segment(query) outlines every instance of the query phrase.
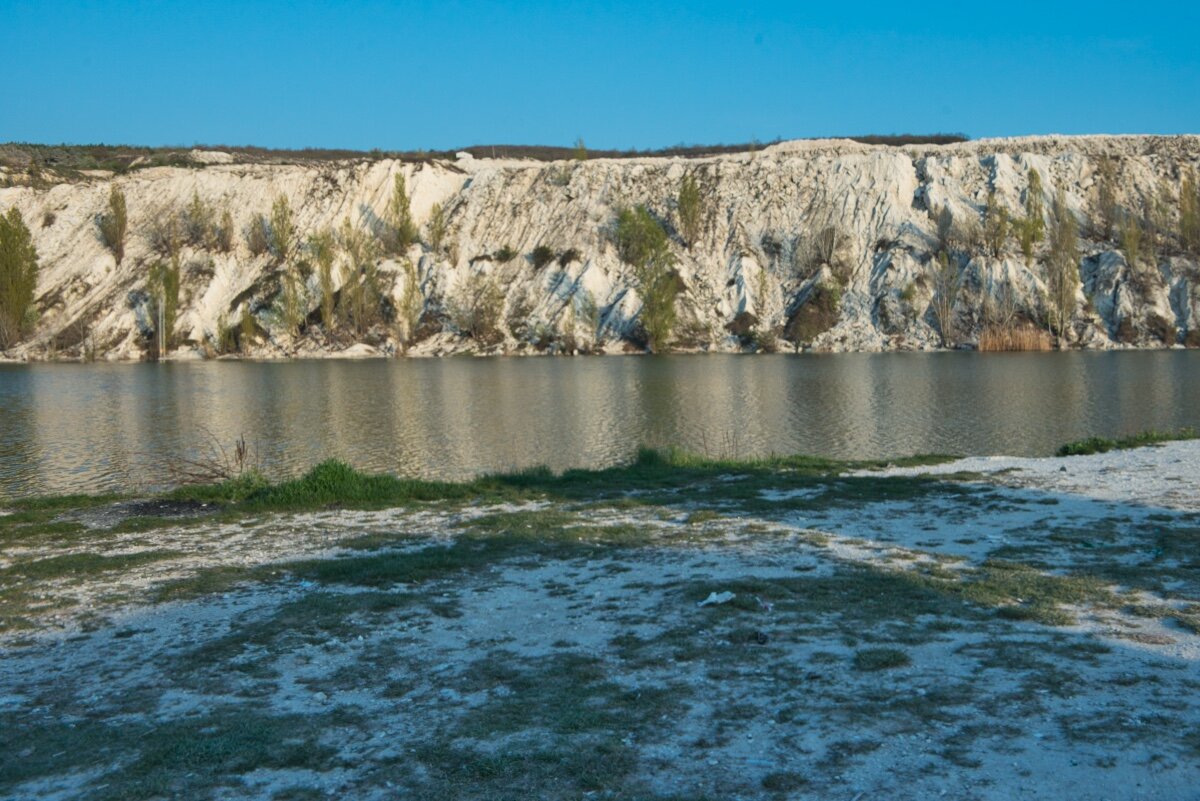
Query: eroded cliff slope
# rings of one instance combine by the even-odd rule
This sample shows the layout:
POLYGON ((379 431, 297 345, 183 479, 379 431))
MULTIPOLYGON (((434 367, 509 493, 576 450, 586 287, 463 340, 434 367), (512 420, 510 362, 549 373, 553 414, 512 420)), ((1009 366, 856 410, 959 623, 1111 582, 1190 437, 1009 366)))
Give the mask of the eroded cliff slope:
POLYGON ((421 163, 374 160, 300 164, 250 164, 217 152, 194 152, 190 164, 31 181, 16 169, 2 176, 0 211, 20 209, 41 256, 35 326, 9 357, 88 356, 115 359, 145 358, 165 342, 173 357, 238 353, 267 357, 332 354, 641 350, 646 345, 638 271, 619 257, 613 233, 618 210, 643 204, 669 235, 676 290, 674 320, 664 348, 735 350, 791 349, 868 350, 976 346, 983 331, 1027 331, 1034 340, 1083 347, 1200 345, 1200 263, 1186 232, 1190 172, 1200 167, 1200 136, 995 139, 941 146, 885 147, 838 141, 785 142, 762 151, 695 159, 657 158, 542 162, 464 158, 421 163), (1051 274, 1055 199, 1060 195, 1081 233, 1066 320, 1057 320, 1051 274), (218 220, 227 210, 233 227, 226 250, 207 241, 162 246, 162 223, 198 201, 218 220), (281 196, 287 199, 297 229, 287 257, 251 246, 247 233, 281 196), (421 242, 387 249, 391 197, 397 175, 403 175, 421 242), (96 224, 115 185, 125 197, 129 216, 125 252, 119 264, 96 224), (1015 229, 1028 216, 1031 174, 1040 176, 1043 235, 1027 258, 1015 229), (163 289, 154 265, 173 261, 179 273, 178 305, 168 337, 158 330, 163 289), (678 208, 680 187, 689 175, 699 189, 699 226, 686 242, 678 208), (306 238, 332 229, 332 265, 322 286, 320 259, 306 238), (356 245, 335 233, 346 222, 367 241, 365 260, 347 255, 356 245), (987 235, 1001 209, 1010 223, 1001 241, 987 235), (441 243, 429 220, 436 203, 446 224, 441 243))

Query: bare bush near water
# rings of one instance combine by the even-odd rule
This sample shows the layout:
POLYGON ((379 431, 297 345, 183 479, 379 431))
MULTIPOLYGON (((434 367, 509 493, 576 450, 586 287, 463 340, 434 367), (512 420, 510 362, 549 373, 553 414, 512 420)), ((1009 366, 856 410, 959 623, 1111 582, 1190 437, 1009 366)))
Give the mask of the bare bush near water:
POLYGON ((180 486, 214 484, 264 475, 257 443, 252 448, 248 443, 244 434, 240 435, 228 449, 213 432, 205 431, 206 442, 194 456, 175 456, 160 461, 162 470, 171 485, 180 486))

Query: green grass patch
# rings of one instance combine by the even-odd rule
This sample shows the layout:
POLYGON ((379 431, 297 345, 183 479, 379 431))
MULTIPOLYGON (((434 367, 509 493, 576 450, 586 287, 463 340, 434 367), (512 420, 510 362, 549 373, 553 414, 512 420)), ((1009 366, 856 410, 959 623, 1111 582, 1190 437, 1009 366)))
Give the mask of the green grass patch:
POLYGON ((90 790, 74 796, 94 801, 205 796, 212 787, 240 787, 241 775, 257 769, 322 769, 336 757, 335 749, 318 741, 320 734, 335 721, 307 715, 273 715, 241 706, 226 706, 198 716, 155 725, 134 722, 106 723, 88 719, 68 722, 55 718, 31 720, 28 715, 6 714, 0 717, 0 750, 14 758, 0 762, 0 794, 16 798, 15 789, 27 781, 67 775, 74 771, 100 770, 103 774, 90 790))
MULTIPOLYGON (((299 511, 338 507, 367 509, 396 507, 419 503, 457 501, 493 502, 541 499, 593 501, 604 498, 618 499, 635 491, 646 496, 641 503, 680 499, 671 494, 735 474, 771 479, 773 485, 797 479, 835 476, 853 470, 942 463, 950 457, 918 456, 897 460, 846 461, 806 456, 779 456, 748 460, 710 459, 674 449, 658 450, 642 448, 630 463, 602 470, 569 470, 557 475, 545 467, 492 475, 462 482, 443 482, 364 473, 336 460, 322 462, 300 477, 271 484, 256 472, 221 484, 182 487, 160 497, 164 500, 211 504, 228 514, 241 515, 273 511, 299 511)), ((114 503, 119 496, 65 496, 11 501, 8 507, 18 512, 63 512, 114 503)), ((0 531, 17 522, 0 520, 0 531)), ((172 525, 178 525, 186 516, 169 518, 172 525)))
POLYGON ((6 583, 14 578, 19 578, 32 581, 82 577, 108 572, 129 570, 144 565, 180 556, 181 552, 168 550, 148 550, 121 554, 107 555, 91 553, 64 554, 30 561, 24 561, 0 570, 0 583, 6 583))
POLYGON ((1093 437, 1065 444, 1056 451, 1059 457, 1102 453, 1114 450, 1129 449, 1154 445, 1170 441, 1189 440, 1200 437, 1200 433, 1191 428, 1184 428, 1174 432, 1147 431, 1115 439, 1093 437))
POLYGON ((865 671, 877 671, 907 666, 911 663, 911 659, 907 653, 899 649, 883 647, 861 649, 856 652, 853 658, 853 665, 856 670, 865 671))

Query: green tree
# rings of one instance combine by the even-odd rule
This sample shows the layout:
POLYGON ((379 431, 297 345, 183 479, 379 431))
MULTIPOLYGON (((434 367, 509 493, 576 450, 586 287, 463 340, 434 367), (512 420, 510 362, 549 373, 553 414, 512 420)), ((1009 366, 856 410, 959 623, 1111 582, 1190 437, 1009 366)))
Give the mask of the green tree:
POLYGON ((1076 294, 1080 285, 1079 266, 1080 259, 1079 244, 1079 226, 1074 214, 1067 206, 1064 194, 1061 189, 1056 194, 1052 210, 1049 237, 1048 287, 1052 316, 1051 322, 1061 339, 1069 339, 1069 326, 1075 310, 1076 294))
POLYGON ((575 143, 573 158, 577 161, 586 161, 588 157, 587 150, 583 138, 579 136, 575 143))
POLYGON ((404 287, 397 310, 398 338, 406 345, 410 342, 417 329, 424 305, 424 300, 421 290, 417 269, 410 259, 405 258, 400 262, 404 277, 404 287))
POLYGON ((257 320, 247 305, 243 309, 239 323, 238 344, 239 350, 243 353, 247 352, 252 344, 258 330, 257 320))
POLYGON ((299 275, 290 270, 285 270, 281 278, 281 289, 276 301, 275 313, 276 321, 287 335, 293 337, 298 335, 306 317, 308 305, 308 293, 306 285, 299 275))
POLYGON ((405 179, 403 173, 397 173, 394 180, 393 191, 387 209, 387 222, 390 230, 387 245, 396 253, 401 253, 418 240, 418 230, 412 215, 410 198, 407 191, 405 179))
POLYGON ((102 242, 113 253, 116 263, 120 264, 124 256, 128 222, 126 198, 122 190, 114 184, 110 190, 107 211, 100 215, 97 222, 102 242))
POLYGON ((1179 229, 1180 243, 1184 250, 1195 255, 1200 255, 1200 199, 1195 172, 1190 169, 1184 175, 1181 183, 1178 203, 1179 211, 1179 229))
POLYGON ((150 298, 150 309, 153 317, 157 339, 156 349, 159 356, 165 356, 174 345, 174 332, 179 302, 180 278, 181 271, 178 258, 174 257, 167 261, 157 261, 151 267, 148 283, 150 298))
POLYGON ((1143 209, 1143 220, 1148 256, 1153 264, 1157 265, 1161 254, 1167 246, 1172 232, 1171 207, 1173 202, 1170 187, 1166 181, 1160 179, 1154 196, 1148 200, 1143 209))
POLYGON ((1118 230, 1121 249, 1127 263, 1131 269, 1136 269, 1141 255, 1144 238, 1144 232, 1141 219, 1131 213, 1126 213, 1123 217, 1118 230))
POLYGON ((689 174, 684 177, 679 190, 677 201, 677 210, 679 221, 679 230, 689 248, 693 246, 700 236, 703 213, 702 199, 699 184, 695 177, 689 174))
POLYGON ((275 200, 272 206, 270 221, 270 248, 278 263, 286 263, 291 255, 295 244, 296 230, 292 210, 286 196, 281 194, 275 200))
POLYGON ((321 313, 322 323, 327 333, 333 331, 335 323, 335 294, 333 274, 333 266, 336 258, 337 240, 332 230, 324 229, 310 236, 308 244, 309 251, 317 267, 318 279, 321 295, 321 313))
POLYGON ((6 215, 0 216, 0 351, 16 344, 27 332, 34 318, 34 297, 39 269, 37 252, 32 240, 31 234, 18 209, 12 207, 6 215))
POLYGON ((657 353, 666 347, 677 320, 676 299, 680 289, 679 281, 674 269, 674 257, 670 250, 667 234, 659 223, 644 206, 622 209, 618 216, 614 239, 621 259, 632 266, 643 305, 639 317, 651 350, 657 353))
POLYGON ((436 254, 441 253, 447 231, 447 222, 445 213, 440 203, 434 203, 431 208, 429 218, 426 225, 428 243, 431 250, 436 254))
POLYGON ((382 300, 375 263, 378 253, 375 241, 368 236, 366 232, 354 227, 348 218, 344 218, 338 232, 338 241, 344 255, 341 297, 341 314, 357 336, 363 336, 380 320, 382 300))
POLYGON ((1112 240, 1118 224, 1122 222, 1116 196, 1117 176, 1117 164, 1115 159, 1110 156, 1105 156, 1099 159, 1097 167, 1097 211, 1099 219, 1098 232, 1103 240, 1108 241, 1112 240))
POLYGON ((1036 169, 1030 169, 1025 206, 1025 216, 1013 222, 1013 230, 1017 237, 1027 265, 1032 264, 1036 244, 1044 240, 1045 232, 1044 206, 1042 199, 1043 187, 1040 175, 1036 169))

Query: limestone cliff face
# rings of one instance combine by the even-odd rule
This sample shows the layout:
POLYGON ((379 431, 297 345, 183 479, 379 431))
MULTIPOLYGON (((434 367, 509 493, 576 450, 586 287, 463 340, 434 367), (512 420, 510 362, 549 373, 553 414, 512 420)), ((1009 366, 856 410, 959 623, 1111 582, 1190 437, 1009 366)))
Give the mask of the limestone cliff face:
MULTIPOLYGON (((949 324, 952 344, 970 348, 1002 308, 1009 323, 1044 328, 1048 309, 1045 241, 1028 263, 1011 235, 998 256, 985 255, 976 230, 990 191, 1014 218, 1024 214, 1031 169, 1041 174, 1046 212, 1060 189, 1081 227, 1081 261, 1069 344, 1085 347, 1159 347, 1200 342, 1200 268, 1175 237, 1181 175, 1200 166, 1200 136, 1179 137, 1045 137, 897 148, 832 141, 782 143, 759 152, 690 160, 657 158, 548 163, 467 158, 417 165, 383 160, 318 164, 239 164, 222 154, 195 154, 195 167, 156 167, 115 176, 100 174, 39 188, 16 186, 0 189, 0 212, 16 205, 31 228, 41 259, 36 330, 8 356, 29 359, 93 350, 99 358, 140 359, 153 347, 155 322, 147 281, 156 256, 148 234, 155 220, 184 208, 194 197, 231 212, 237 233, 229 253, 184 246, 174 357, 212 355, 220 349, 220 328, 249 317, 254 331, 241 350, 260 357, 382 353, 523 352, 640 349, 640 299, 633 270, 619 259, 611 236, 618 209, 642 203, 670 233, 680 287, 673 341, 678 348, 722 350, 807 347, 826 350, 924 349, 942 346, 937 309, 938 216, 945 207, 956 225, 948 260, 960 277, 949 324), (446 212, 447 234, 439 253, 422 244, 375 260, 384 302, 380 322, 360 334, 320 325, 318 276, 248 249, 242 232, 281 195, 288 197, 300 236, 349 220, 359 230, 379 231, 396 173, 405 175, 417 224, 424 226, 435 202, 446 212), (1171 234, 1145 235, 1136 265, 1115 240, 1101 235, 1100 170, 1115 165, 1115 205, 1142 218, 1147 208, 1171 234), (96 221, 114 183, 124 191, 130 215, 126 254, 119 266, 99 239, 96 221), (466 335, 462 312, 488 283, 499 288, 498 331, 489 337, 466 335), (684 175, 694 176, 701 190, 702 225, 695 242, 681 239, 676 198, 684 175), (285 269, 301 277, 307 321, 298 334, 286 333, 278 312, 285 269), (531 255, 541 245, 555 257, 539 265, 531 255), (829 248, 815 240, 833 230, 829 248), (403 325, 406 303, 413 325, 403 325)), ((337 268, 332 278, 339 294, 359 277, 337 268)))

